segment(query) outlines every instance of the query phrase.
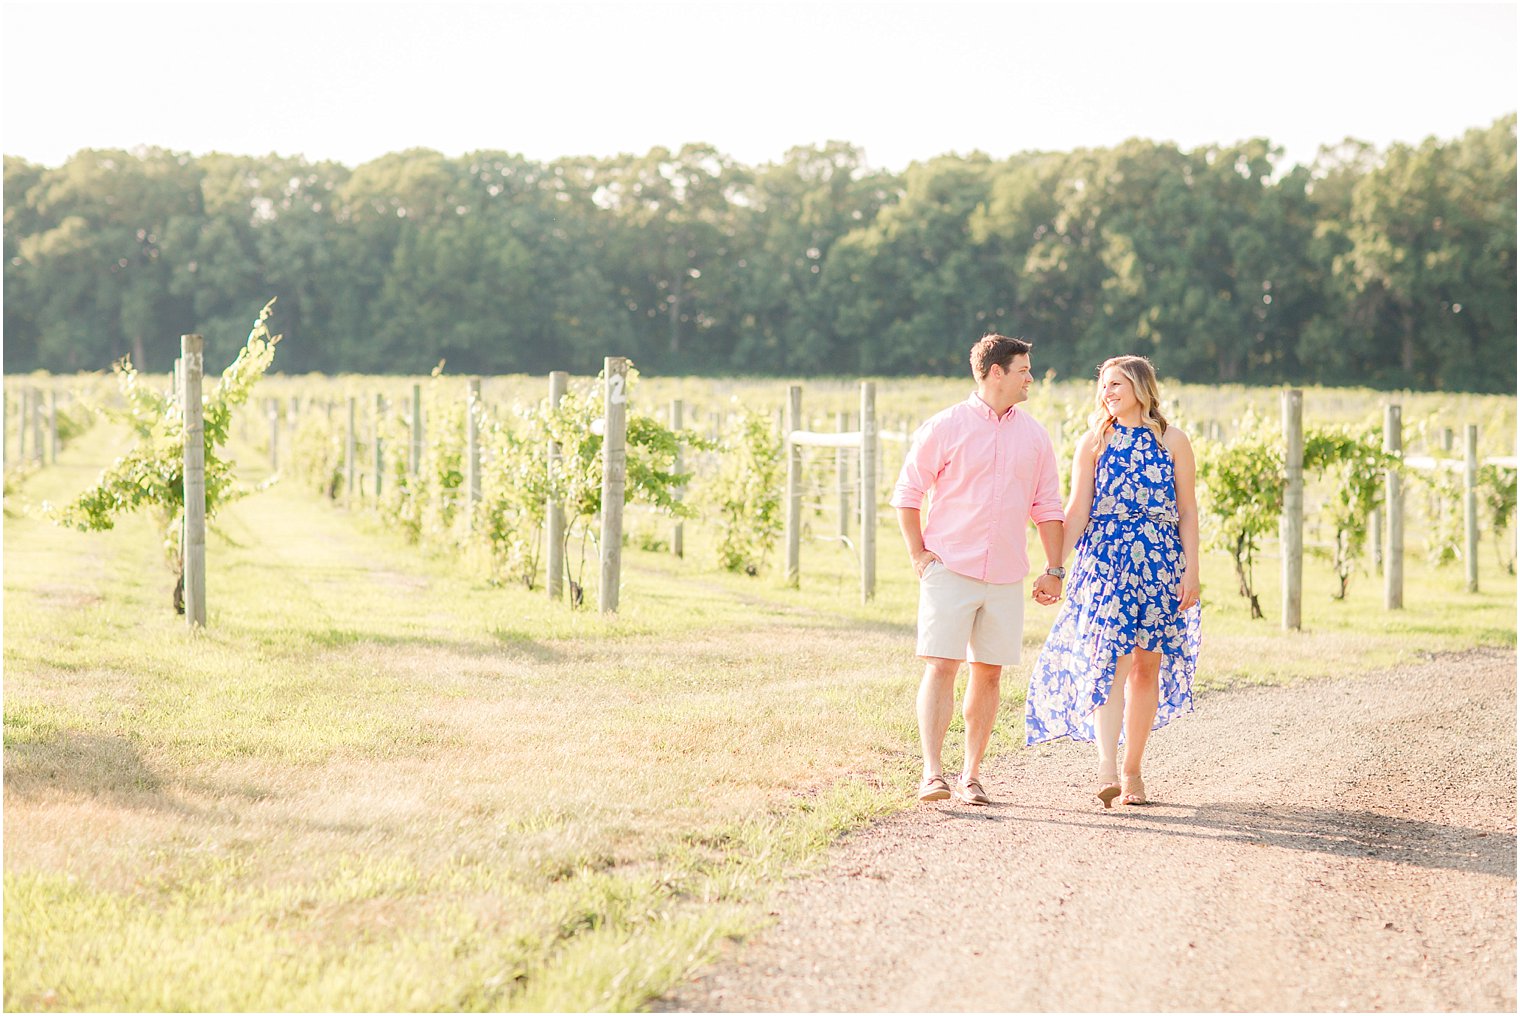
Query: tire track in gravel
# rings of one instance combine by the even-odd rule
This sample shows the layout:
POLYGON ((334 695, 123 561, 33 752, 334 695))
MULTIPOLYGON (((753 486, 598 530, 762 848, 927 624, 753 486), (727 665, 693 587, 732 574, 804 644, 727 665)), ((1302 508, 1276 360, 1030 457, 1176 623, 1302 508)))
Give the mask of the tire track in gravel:
POLYGON ((1104 813, 1090 796, 1091 748, 1066 742, 1010 753, 986 768, 993 807, 921 806, 853 834, 836 847, 824 871, 781 888, 773 904, 775 924, 651 1007, 658 1011, 1509 1010, 1516 1009, 1515 836, 1515 651, 1485 649, 1418 659, 1391 670, 1280 687, 1231 690, 1201 697, 1198 712, 1154 735, 1147 776, 1154 804, 1104 813))

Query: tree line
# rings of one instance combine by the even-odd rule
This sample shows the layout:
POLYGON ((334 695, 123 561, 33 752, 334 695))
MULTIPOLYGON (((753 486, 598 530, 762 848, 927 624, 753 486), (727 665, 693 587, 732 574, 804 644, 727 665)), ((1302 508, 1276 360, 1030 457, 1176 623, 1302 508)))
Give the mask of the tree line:
POLYGON ((1502 392, 1516 389, 1516 119, 1513 114, 1454 138, 1379 149, 1353 140, 1322 150, 1311 165, 1287 166, 1268 139, 1188 150, 1139 138, 1108 149, 937 157, 895 174, 871 168, 850 143, 794 148, 781 162, 745 167, 708 145, 542 163, 494 150, 452 158, 424 149, 389 154, 357 167, 288 156, 191 155, 157 148, 80 151, 59 168, 4 158, 4 333, 7 370, 95 371, 128 354, 139 369, 168 370, 184 331, 205 334, 208 358, 232 354, 256 310, 275 295, 286 372, 425 373, 444 359, 451 373, 596 372, 606 354, 629 355, 646 373, 768 375, 961 375, 970 342, 989 329, 1032 339, 1037 371, 1087 377, 1104 357, 1127 351, 1151 355, 1164 375, 1186 381, 1318 384, 1502 392))

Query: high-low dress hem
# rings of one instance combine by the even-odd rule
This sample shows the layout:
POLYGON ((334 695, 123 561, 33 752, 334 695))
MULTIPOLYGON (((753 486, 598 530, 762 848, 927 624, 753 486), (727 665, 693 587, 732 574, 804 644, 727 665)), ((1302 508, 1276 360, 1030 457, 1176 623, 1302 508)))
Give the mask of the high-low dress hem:
POLYGON ((1116 427, 1097 463, 1093 509, 1088 526, 1079 540, 1065 600, 1031 674, 1026 711, 1026 745, 1068 737, 1086 742, 1096 739, 1096 710, 1110 698, 1116 661, 1137 647, 1161 652, 1160 698, 1153 730, 1192 710, 1192 688, 1201 636, 1201 610, 1199 604, 1179 613, 1179 585, 1186 561, 1181 544, 1171 456, 1147 428, 1116 427))

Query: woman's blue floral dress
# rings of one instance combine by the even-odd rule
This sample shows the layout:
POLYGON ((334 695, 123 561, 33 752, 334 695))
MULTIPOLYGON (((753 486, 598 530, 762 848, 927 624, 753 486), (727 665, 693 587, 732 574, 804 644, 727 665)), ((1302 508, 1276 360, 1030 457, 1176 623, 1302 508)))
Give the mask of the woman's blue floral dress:
POLYGON ((1195 605, 1179 616, 1178 586, 1186 563, 1179 530, 1173 460, 1149 428, 1115 425, 1096 465, 1091 521, 1077 543, 1068 594, 1033 669, 1027 698, 1026 743, 1031 744, 1067 736, 1085 741, 1095 740, 1095 710, 1109 698, 1117 659, 1137 647, 1162 652, 1159 705, 1153 729, 1159 728, 1181 713, 1192 711, 1192 685, 1200 642, 1201 606, 1195 605))

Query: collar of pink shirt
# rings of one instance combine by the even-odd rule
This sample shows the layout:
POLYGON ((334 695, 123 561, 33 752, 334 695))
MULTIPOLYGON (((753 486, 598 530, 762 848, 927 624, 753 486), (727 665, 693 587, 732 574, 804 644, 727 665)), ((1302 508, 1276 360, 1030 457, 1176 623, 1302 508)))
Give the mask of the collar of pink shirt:
POLYGON ((989 421, 994 421, 1011 419, 1012 415, 1018 411, 1018 405, 1011 406, 1000 416, 993 407, 983 400, 978 392, 973 391, 965 402, 989 421))

